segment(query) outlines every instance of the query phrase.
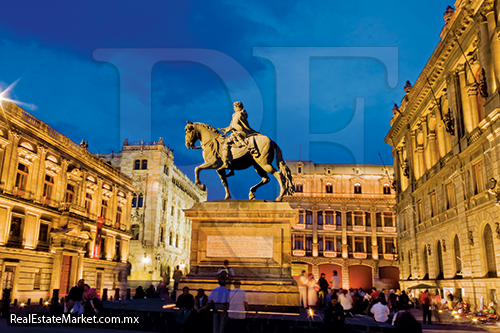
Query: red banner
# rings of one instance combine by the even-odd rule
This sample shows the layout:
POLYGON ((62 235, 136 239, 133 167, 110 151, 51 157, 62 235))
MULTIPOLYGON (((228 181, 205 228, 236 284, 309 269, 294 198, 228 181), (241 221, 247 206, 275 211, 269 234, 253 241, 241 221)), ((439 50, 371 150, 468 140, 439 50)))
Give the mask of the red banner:
POLYGON ((102 234, 103 218, 98 216, 96 224, 97 225, 95 238, 94 247, 93 258, 95 259, 99 259, 100 255, 101 247, 101 236, 102 234))

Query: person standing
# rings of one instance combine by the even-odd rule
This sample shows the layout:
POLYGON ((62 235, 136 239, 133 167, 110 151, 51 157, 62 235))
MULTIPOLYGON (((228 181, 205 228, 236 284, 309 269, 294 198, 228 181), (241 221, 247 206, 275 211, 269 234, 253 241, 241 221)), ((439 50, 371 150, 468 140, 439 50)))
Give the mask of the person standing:
POLYGON ((353 306, 353 300, 350 294, 347 290, 343 290, 338 297, 339 300, 344 310, 344 314, 345 316, 349 315, 350 317, 353 306))
POLYGON ((188 320, 190 318, 194 305, 194 297, 189 292, 189 287, 183 287, 183 293, 179 296, 175 305, 179 308, 176 317, 176 323, 181 327, 185 327, 185 325, 189 325, 188 320))
POLYGON ((225 286, 226 283, 224 278, 219 278, 219 287, 213 289, 210 293, 208 297, 208 301, 213 305, 213 312, 214 310, 213 319, 213 333, 224 333, 227 321, 227 314, 229 299, 229 290, 225 286))
POLYGON ((399 296, 398 299, 398 309, 401 310, 405 310, 408 308, 409 304, 409 298, 405 291, 403 290, 399 296))
POLYGON ((246 317, 246 311, 248 311, 248 303, 247 296, 245 291, 241 289, 241 281, 234 281, 234 289, 230 290, 229 299, 229 312, 228 312, 230 332, 246 332, 244 320, 246 317))
POLYGON ((321 273, 320 278, 318 281, 319 289, 320 287, 319 294, 319 307, 322 308, 326 305, 326 297, 328 293, 328 289, 329 285, 326 279, 325 278, 325 273, 321 273))
POLYGON ((311 272, 308 276, 307 289, 308 299, 307 301, 310 308, 314 308, 317 306, 318 298, 316 288, 315 290, 316 285, 316 281, 313 274, 311 272))
POLYGON ((177 298, 177 292, 178 286, 183 275, 182 271, 179 268, 179 264, 178 266, 177 264, 176 269, 173 274, 174 284, 172 294, 172 298, 175 302, 177 298))
POLYGON ((303 270, 299 278, 298 285, 299 292, 300 296, 299 307, 302 303, 302 305, 305 310, 308 306, 307 297, 308 299, 307 290, 307 285, 308 281, 305 270, 303 270))
POLYGON ((432 312, 430 307, 431 305, 431 301, 428 290, 426 290, 420 295, 419 299, 423 309, 423 322, 425 325, 427 321, 429 323, 427 324, 432 324, 431 320, 432 312))
POLYGON ((341 278, 337 275, 338 273, 335 269, 333 272, 333 275, 330 282, 331 282, 332 285, 331 288, 332 295, 336 295, 338 292, 340 288, 341 278))
POLYGON ((204 289, 200 288, 197 294, 194 299, 194 309, 197 314, 197 319, 196 319, 198 331, 204 331, 208 325, 210 320, 210 316, 211 312, 210 313, 208 298, 205 293, 204 289))
POLYGON ((344 324, 344 310, 342 306, 338 301, 337 295, 333 294, 331 297, 331 301, 328 303, 324 312, 324 320, 323 318, 324 325, 323 332, 328 333, 333 332, 337 332, 341 333, 345 331, 344 324))
POLYGON ((397 312, 398 310, 398 296, 393 289, 390 290, 389 298, 389 302, 390 308, 394 311, 392 312, 397 312))

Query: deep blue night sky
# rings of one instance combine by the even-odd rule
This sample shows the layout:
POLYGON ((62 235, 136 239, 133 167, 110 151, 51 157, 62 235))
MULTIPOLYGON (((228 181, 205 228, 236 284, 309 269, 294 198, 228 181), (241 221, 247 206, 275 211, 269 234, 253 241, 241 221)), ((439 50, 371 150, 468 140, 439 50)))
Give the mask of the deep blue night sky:
MULTIPOLYGON (((299 159, 300 145, 309 145, 306 139, 302 142, 294 128, 304 125, 303 119, 309 119, 308 133, 333 133, 351 124, 351 129, 342 133, 343 140, 352 143, 351 148, 344 148, 333 142, 313 143, 307 149, 303 146, 301 158, 321 163, 363 163, 380 164, 379 150, 386 164, 392 164, 390 147, 382 142, 389 128, 392 104, 401 102, 405 80, 414 82, 439 41, 439 33, 444 23, 442 16, 450 1, 430 0, 416 2, 388 1, 213 1, 56 1, 44 2, 32 0, 3 2, 0 24, 0 85, 3 89, 20 78, 10 97, 24 103, 22 107, 75 141, 88 140, 92 153, 120 150, 123 138, 128 137, 129 141, 156 140, 161 136, 175 151, 175 163, 193 180, 193 166, 202 163, 201 151, 187 151, 184 145, 184 128, 186 120, 208 123, 216 127, 227 127, 231 119, 232 103, 235 99, 243 101, 249 114, 250 125, 274 139, 278 134, 285 159, 299 159), (277 120, 277 78, 273 62, 254 55, 254 47, 397 47, 397 81, 394 89, 389 85, 387 69, 382 62, 368 57, 314 58, 309 61, 309 101, 300 105, 289 105, 301 91, 287 91, 280 97, 289 112, 285 118, 277 120), (235 96, 229 96, 227 83, 205 66, 191 62, 159 62, 152 66, 142 57, 126 59, 118 54, 113 55, 114 63, 127 62, 127 75, 134 79, 120 88, 120 69, 110 63, 95 61, 95 50, 101 48, 199 48, 216 50, 232 58, 244 68, 257 85, 262 102, 249 92, 248 77, 228 73, 235 96), (351 123, 356 98, 364 98, 363 121, 351 123), (120 101, 135 112, 126 123, 119 123, 120 101), (146 82, 140 70, 151 72, 151 80, 146 82)), ((247 170, 230 179, 230 188, 236 198, 246 198, 250 186, 260 180, 254 171, 247 170)), ((223 198, 223 191, 215 171, 204 171, 201 180, 209 185, 209 199, 223 198)), ((260 189, 257 198, 274 199, 276 183, 274 179, 272 184, 260 189)))

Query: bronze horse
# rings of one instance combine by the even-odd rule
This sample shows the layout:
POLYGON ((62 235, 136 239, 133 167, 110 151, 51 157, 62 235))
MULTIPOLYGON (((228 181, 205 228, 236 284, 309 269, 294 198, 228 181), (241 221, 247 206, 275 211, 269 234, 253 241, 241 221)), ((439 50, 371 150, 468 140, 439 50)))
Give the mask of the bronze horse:
MULTIPOLYGON (((294 192, 294 186, 292 177, 289 169, 284 162, 281 150, 278 145, 267 137, 259 133, 253 137, 255 149, 258 153, 250 153, 245 147, 233 149, 231 151, 232 158, 231 163, 233 170, 243 170, 253 166, 258 174, 262 177, 261 181, 257 184, 250 188, 249 199, 251 200, 255 199, 255 191, 261 186, 271 181, 267 173, 274 175, 280 184, 280 193, 275 201, 282 201, 284 195, 292 195, 294 192), (276 161, 279 171, 272 165, 276 154, 276 161)), ((201 147, 195 147, 195 144, 199 139, 203 153, 204 163, 195 168, 195 184, 202 187, 199 177, 200 170, 211 169, 216 169, 226 192, 225 200, 231 198, 228 186, 226 169, 217 170, 224 164, 221 158, 221 148, 224 137, 218 130, 209 125, 201 123, 192 123, 188 121, 188 123, 185 128, 186 136, 186 147, 189 149, 196 149, 201 147)))

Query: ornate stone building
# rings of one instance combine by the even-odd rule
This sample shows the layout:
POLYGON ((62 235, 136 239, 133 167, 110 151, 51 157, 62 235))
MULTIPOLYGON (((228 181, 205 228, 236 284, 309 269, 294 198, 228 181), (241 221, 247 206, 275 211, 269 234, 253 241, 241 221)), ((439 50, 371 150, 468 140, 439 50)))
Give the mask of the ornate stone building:
POLYGON ((303 268, 318 278, 320 273, 325 273, 329 282, 333 270, 337 270, 344 288, 357 287, 369 288, 373 286, 380 287, 396 287, 399 275, 397 257, 396 226, 392 208, 395 202, 391 186, 392 167, 372 165, 344 165, 316 164, 311 161, 286 161, 292 172, 297 192, 292 196, 285 197, 292 207, 299 210, 299 222, 292 231, 293 269, 292 275, 297 276, 303 268))
POLYGON ((60 296, 67 294, 69 289, 81 278, 101 292, 103 288, 126 288, 130 234, 130 208, 133 189, 131 179, 89 152, 85 143, 79 145, 12 103, 3 100, 0 117, 0 290, 12 287, 12 298, 24 302, 29 299, 37 302, 41 298, 48 299, 54 289, 59 289, 60 296))
POLYGON ((165 146, 161 137, 158 142, 138 142, 134 143, 125 141, 121 152, 99 155, 104 159, 132 178, 136 190, 133 194, 131 220, 133 237, 130 243, 130 251, 131 275, 128 282, 132 288, 138 285, 147 286, 151 283, 159 281, 173 274, 174 268, 178 265, 187 273, 189 269, 190 241, 191 237, 191 221, 186 218, 182 210, 191 208, 195 202, 206 201, 207 193, 201 190, 185 175, 174 165, 174 151, 165 146))
POLYGON ((448 6, 444 15, 445 24, 440 33, 440 41, 414 85, 407 83, 401 104, 394 107, 390 130, 385 141, 392 146, 397 184, 397 193, 395 209, 399 228, 398 232, 400 251, 401 283, 405 288, 422 282, 436 284, 443 291, 449 290, 466 299, 477 310, 480 297, 484 297, 484 303, 497 302, 497 292, 500 288, 498 269, 500 265, 500 236, 498 203, 500 196, 495 194, 495 181, 489 179, 499 179, 500 147, 500 112, 500 44, 498 32, 499 2, 477 1, 455 1, 455 8, 448 6), (494 194, 488 192, 489 187, 494 194))

